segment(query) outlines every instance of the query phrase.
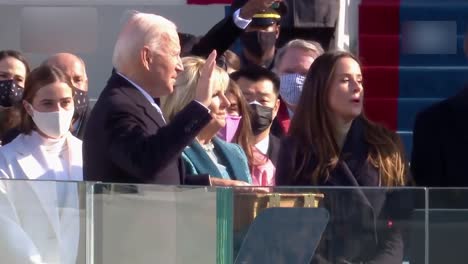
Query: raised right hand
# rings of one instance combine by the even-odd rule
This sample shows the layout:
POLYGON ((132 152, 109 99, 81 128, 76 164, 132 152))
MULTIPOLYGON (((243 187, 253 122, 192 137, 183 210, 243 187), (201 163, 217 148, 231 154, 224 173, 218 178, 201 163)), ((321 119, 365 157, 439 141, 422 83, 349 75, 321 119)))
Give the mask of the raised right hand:
POLYGON ((197 84, 196 91, 195 100, 201 103, 207 107, 211 104, 212 93, 214 89, 214 78, 212 77, 214 70, 216 66, 216 57, 217 55, 216 50, 213 50, 207 59, 205 63, 200 72, 200 76, 197 84))

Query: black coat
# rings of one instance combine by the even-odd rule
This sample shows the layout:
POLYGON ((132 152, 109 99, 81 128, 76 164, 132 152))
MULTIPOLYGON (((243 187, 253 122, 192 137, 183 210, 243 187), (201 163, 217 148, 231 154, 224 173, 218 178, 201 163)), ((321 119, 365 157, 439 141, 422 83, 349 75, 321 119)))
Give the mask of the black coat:
POLYGON ((84 179, 92 181, 134 183, 173 184, 171 185, 186 184, 208 185, 208 177, 189 177, 185 175, 181 159, 181 153, 185 147, 191 143, 202 128, 210 121, 211 117, 206 108, 196 102, 192 102, 176 115, 172 121, 166 125, 161 115, 143 95, 140 91, 118 74, 113 73, 93 109, 87 123, 83 144, 84 179))
POLYGON ((468 86, 455 96, 438 103, 432 106, 418 114, 415 122, 413 134, 413 148, 411 166, 412 171, 416 184, 420 186, 437 187, 468 187, 467 169, 466 164, 468 160, 466 153, 468 146, 468 86))
POLYGON ((278 166, 280 153, 281 142, 280 138, 270 133, 269 138, 269 144, 268 148, 267 153, 268 158, 272 161, 273 164, 276 168, 278 166))
MULTIPOLYGON (((324 193, 325 197, 322 205, 330 212, 330 220, 314 257, 313 263, 357 263, 361 262, 370 263, 401 263, 403 258, 403 239, 400 231, 392 222, 403 216, 391 212, 401 212, 399 207, 401 197, 395 193, 390 194, 386 188, 360 189, 347 189, 341 190, 336 189, 322 189, 318 192, 324 193)), ((328 180, 321 182, 319 186, 344 186, 351 187, 372 186, 379 187, 379 175, 378 170, 367 162, 369 147, 364 138, 364 128, 362 122, 359 118, 354 121, 346 139, 337 167, 332 171, 328 180)), ((297 179, 293 179, 289 176, 290 172, 297 170, 297 165, 304 155, 299 152, 298 143, 294 138, 288 137, 281 142, 280 157, 281 162, 277 168, 276 181, 279 186, 311 186, 310 176, 317 163, 317 159, 314 155, 309 158, 305 169, 297 179)))
POLYGON ((207 57, 211 53, 213 49, 216 49, 218 56, 222 54, 231 47, 231 46, 236 40, 244 31, 244 29, 240 29, 234 22, 232 14, 223 19, 210 29, 204 36, 200 38, 199 42, 192 47, 191 54, 197 56, 203 57, 207 57))

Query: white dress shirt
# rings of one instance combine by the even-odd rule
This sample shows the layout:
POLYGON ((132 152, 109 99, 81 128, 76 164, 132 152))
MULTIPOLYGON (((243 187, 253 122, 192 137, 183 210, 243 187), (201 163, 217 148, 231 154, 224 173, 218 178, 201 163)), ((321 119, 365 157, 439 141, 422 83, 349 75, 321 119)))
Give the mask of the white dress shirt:
POLYGON ((268 151, 269 143, 269 134, 267 137, 263 139, 254 146, 262 153, 262 154, 267 155, 268 151))

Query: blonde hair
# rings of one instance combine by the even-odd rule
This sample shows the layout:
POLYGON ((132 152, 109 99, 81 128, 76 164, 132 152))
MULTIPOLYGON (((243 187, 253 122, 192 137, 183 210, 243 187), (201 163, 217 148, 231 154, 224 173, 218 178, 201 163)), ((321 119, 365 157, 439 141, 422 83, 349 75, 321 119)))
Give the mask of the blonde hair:
MULTIPOLYGON (((174 89, 174 92, 167 96, 161 97, 161 106, 165 119, 169 121, 179 112, 192 101, 195 99, 196 89, 202 67, 203 67, 206 61, 199 57, 185 57, 181 59, 184 68, 183 72, 179 73, 177 77, 174 89)), ((216 87, 220 87, 223 92, 225 92, 229 83, 229 76, 226 71, 216 65, 212 78, 215 82, 216 87)))

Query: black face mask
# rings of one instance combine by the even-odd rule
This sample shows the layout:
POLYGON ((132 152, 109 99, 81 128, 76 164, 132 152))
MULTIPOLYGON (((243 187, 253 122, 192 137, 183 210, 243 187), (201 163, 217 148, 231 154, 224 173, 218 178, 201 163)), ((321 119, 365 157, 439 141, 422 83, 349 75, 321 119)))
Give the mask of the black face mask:
POLYGON ((4 81, 0 81, 0 105, 4 107, 10 107, 20 102, 21 102, 23 94, 24 88, 18 85, 12 80, 2 80, 4 81))
POLYGON ((251 122, 252 130, 255 136, 258 135, 266 130, 271 125, 273 118, 273 108, 268 107, 254 103, 249 104, 251 111, 251 122))
POLYGON ((274 48, 276 41, 276 34, 277 33, 273 32, 253 31, 251 32, 246 32, 241 35, 241 41, 243 45, 247 50, 250 53, 260 59, 270 49, 274 48))
POLYGON ((74 89, 74 108, 75 106, 74 121, 72 127, 72 131, 75 136, 79 131, 81 127, 85 120, 88 109, 89 102, 88 93, 80 90, 78 89, 74 89))

